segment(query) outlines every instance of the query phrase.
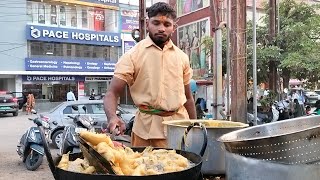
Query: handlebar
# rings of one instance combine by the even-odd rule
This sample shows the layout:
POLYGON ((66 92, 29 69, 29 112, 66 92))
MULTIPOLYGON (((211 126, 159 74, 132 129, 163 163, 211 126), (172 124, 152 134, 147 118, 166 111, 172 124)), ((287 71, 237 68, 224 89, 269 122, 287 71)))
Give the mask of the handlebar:
POLYGON ((70 115, 66 116, 72 119, 74 119, 76 118, 70 115))

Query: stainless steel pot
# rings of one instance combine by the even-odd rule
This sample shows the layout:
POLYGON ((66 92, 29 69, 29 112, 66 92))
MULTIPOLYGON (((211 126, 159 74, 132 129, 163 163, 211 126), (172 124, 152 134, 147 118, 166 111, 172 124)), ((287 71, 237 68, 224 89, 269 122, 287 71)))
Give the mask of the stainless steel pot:
POLYGON ((292 165, 280 163, 276 163, 268 161, 241 156, 237 154, 231 153, 227 151, 226 154, 226 179, 229 180, 315 180, 319 179, 320 175, 320 165, 314 164, 310 165, 304 164, 298 164, 292 165))
MULTIPOLYGON (((249 126, 246 124, 235 122, 226 121, 210 120, 176 120, 174 121, 166 121, 162 123, 167 126, 167 132, 168 148, 181 149, 181 137, 183 137, 188 126, 194 123, 200 123, 204 125, 207 130, 207 134, 208 144, 203 157, 203 163, 202 167, 201 172, 206 175, 210 175, 225 174, 225 149, 224 144, 215 140, 222 135, 229 132, 243 128, 249 126)), ((199 154, 202 145, 204 140, 203 136, 203 132, 199 125, 190 130, 186 139, 186 151, 194 152, 199 154)))
POLYGON ((231 132, 220 137, 219 141, 223 142, 228 151, 242 156, 269 161, 280 162, 290 164, 298 164, 303 163, 305 164, 320 163, 320 116, 309 116, 307 117, 302 117, 270 123, 252 127, 231 132))

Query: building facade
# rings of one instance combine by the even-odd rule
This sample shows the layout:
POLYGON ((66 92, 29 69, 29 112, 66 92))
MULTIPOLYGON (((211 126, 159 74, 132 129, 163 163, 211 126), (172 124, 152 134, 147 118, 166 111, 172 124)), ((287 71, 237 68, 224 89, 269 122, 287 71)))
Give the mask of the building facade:
MULTIPOLYGON (((67 92, 72 89, 78 99, 87 98, 92 90, 98 95, 103 95, 108 88, 112 77, 115 65, 121 55, 133 46, 134 42, 130 35, 130 31, 138 26, 137 6, 116 0, 44 0, 40 1, 36 0, 29 1, 23 0, 10 0, 0 5, 0 30, 1 34, 0 41, 0 90, 4 90, 16 92, 19 97, 23 91, 30 91, 35 95, 36 99, 41 99, 53 101, 65 101, 67 92)), ((128 101, 128 95, 124 93, 123 97, 128 101)))

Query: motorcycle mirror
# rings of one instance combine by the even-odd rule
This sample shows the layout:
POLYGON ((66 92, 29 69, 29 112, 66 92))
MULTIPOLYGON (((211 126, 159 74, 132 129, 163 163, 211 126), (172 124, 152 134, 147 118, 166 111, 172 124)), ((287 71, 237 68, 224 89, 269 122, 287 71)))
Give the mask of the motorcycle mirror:
POLYGON ((73 110, 78 111, 78 106, 74 105, 71 106, 73 110))
POLYGON ((101 124, 101 128, 102 132, 107 132, 108 125, 107 122, 105 122, 101 124))
POLYGON ((54 124, 52 125, 57 125, 59 124, 55 121, 51 122, 54 124))
POLYGON ((82 106, 82 108, 85 112, 85 114, 87 110, 86 106, 82 106))

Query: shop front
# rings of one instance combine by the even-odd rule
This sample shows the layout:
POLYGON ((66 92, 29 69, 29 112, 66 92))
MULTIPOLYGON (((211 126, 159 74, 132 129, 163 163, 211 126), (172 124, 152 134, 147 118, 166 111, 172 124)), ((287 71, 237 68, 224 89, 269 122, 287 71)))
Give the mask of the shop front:
POLYGON ((94 92, 97 98, 104 96, 109 87, 111 82, 112 76, 89 76, 67 75, 23 75, 22 78, 23 83, 22 85, 23 91, 33 93, 36 99, 46 100, 53 102, 61 102, 66 100, 66 95, 71 89, 78 100, 84 100, 88 99, 91 93, 94 92))
POLYGON ((76 97, 78 97, 78 86, 79 82, 83 82, 85 77, 81 76, 71 75, 23 75, 22 78, 22 87, 23 91, 29 92, 33 93, 36 99, 49 100, 47 101, 58 102, 65 101, 66 99, 66 94, 71 90, 73 91, 76 97))

